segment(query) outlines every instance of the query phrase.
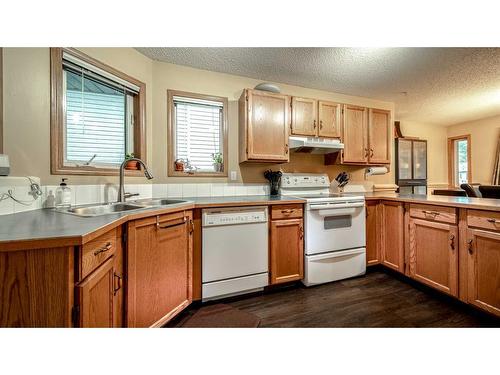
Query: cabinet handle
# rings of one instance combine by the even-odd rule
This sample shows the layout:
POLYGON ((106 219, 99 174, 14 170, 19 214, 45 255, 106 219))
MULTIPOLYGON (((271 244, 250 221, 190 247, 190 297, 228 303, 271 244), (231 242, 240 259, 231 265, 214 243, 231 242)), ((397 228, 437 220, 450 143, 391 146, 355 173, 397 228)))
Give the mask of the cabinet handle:
POLYGON ((455 250, 455 237, 452 233, 450 236, 450 244, 451 250, 455 250))
POLYGON ((495 224, 500 224, 500 220, 492 219, 487 219, 488 222, 495 224))
POLYGON ((95 251, 94 252, 94 256, 96 256, 100 254, 101 253, 106 252, 110 250, 111 250, 112 246, 111 242, 107 242, 105 246, 102 247, 95 251))
POLYGON ((304 232, 302 224, 299 228, 300 234, 299 233, 299 238, 302 240, 304 237, 304 232))
POLYGON ((285 144, 285 154, 288 154, 289 151, 288 144, 285 144))
POLYGON ((440 213, 435 211, 433 211, 423 210, 422 212, 427 215, 428 213, 428 215, 432 215, 436 216, 440 215, 440 213))
POLYGON ((372 156, 373 158, 374 152, 373 148, 370 148, 370 153, 371 151, 370 155, 370 159, 372 156))
POLYGON ((174 227, 185 224, 187 222, 187 218, 185 217, 174 220, 173 220, 167 224, 163 225, 160 225, 159 218, 159 216, 156 216, 156 228, 159 229, 166 229, 174 227))
POLYGON ((323 127, 323 121, 321 120, 319 121, 320 127, 321 130, 323 127))
POLYGON ((114 277, 117 282, 118 287, 114 287, 114 296, 122 287, 122 276, 118 275, 119 274, 114 273, 114 277))
POLYGON ((190 233, 191 235, 194 231, 194 223, 192 219, 189 220, 190 226, 189 234, 190 233))
POLYGON ((468 241, 468 250, 469 254, 471 254, 472 256, 473 252, 473 240, 471 239, 469 240, 468 241))
POLYGON ((313 120, 313 129, 316 129, 316 120, 313 120))
POLYGON ((287 210, 281 210, 281 214, 282 213, 286 215, 290 214, 295 210, 289 209, 285 209, 287 210))

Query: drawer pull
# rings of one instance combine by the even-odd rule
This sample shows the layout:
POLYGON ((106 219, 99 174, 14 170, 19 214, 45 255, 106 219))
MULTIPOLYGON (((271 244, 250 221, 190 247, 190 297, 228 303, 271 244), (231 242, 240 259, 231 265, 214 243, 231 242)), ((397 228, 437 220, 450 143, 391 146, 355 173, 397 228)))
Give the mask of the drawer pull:
POLYGON ((473 252, 473 240, 471 239, 469 240, 468 241, 468 250, 469 254, 471 254, 472 256, 473 252))
POLYGON ((450 236, 450 246, 451 250, 455 250, 455 237, 452 233, 450 236))
POLYGON ((105 246, 102 247, 95 251, 94 252, 94 256, 96 256, 100 254, 101 253, 106 252, 110 250, 111 250, 112 246, 111 242, 107 242, 105 246))
POLYGON ((436 216, 440 215, 440 213, 436 211, 432 211, 424 210, 422 212, 427 215, 432 215, 436 216))
POLYGON ((500 220, 492 219, 491 218, 486 220, 490 223, 496 224, 494 225, 499 224, 500 224, 500 220))
POLYGON ((159 216, 157 216, 156 219, 156 228, 159 229, 166 229, 174 227, 181 225, 184 225, 187 221, 187 217, 185 217, 175 220, 173 220, 167 223, 168 224, 161 225, 159 221, 159 216))
POLYGON ((117 279, 117 283, 114 284, 118 286, 116 287, 114 287, 114 296, 122 287, 122 276, 118 275, 119 274, 114 273, 114 277, 116 281, 117 279))
POLYGON ((290 214, 294 212, 295 211, 291 209, 287 209, 285 210, 281 210, 281 213, 286 214, 290 214))

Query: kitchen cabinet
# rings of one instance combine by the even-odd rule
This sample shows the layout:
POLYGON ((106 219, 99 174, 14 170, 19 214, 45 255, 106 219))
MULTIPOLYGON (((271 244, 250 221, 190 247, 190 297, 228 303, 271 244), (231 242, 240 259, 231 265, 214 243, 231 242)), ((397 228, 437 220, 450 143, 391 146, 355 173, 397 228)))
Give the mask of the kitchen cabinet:
POLYGON ((381 212, 380 241, 381 263, 386 266, 398 272, 404 273, 404 206, 402 202, 390 201, 382 201, 380 205, 381 212))
POLYGON ((458 297, 458 226, 433 221, 410 218, 409 223, 409 276, 416 280, 450 295, 458 297))
POLYGON ((177 213, 161 215, 135 220, 128 223, 127 266, 128 287, 127 292, 127 321, 129 327, 157 327, 165 324, 183 309, 189 305, 192 299, 192 242, 193 224, 191 211, 182 211, 177 213))
MULTIPOLYGON (((290 219, 286 218, 275 220, 271 220, 270 225, 270 284, 278 284, 302 279, 304 270, 304 238, 303 217, 290 219)), ((284 215, 289 213, 292 217, 303 210, 300 205, 293 205, 288 206, 273 206, 272 214, 275 218, 278 210, 283 212, 284 215)))
POLYGON ((500 317, 500 213, 469 210, 467 218, 468 227, 466 244, 467 250, 467 302, 500 317))
POLYGON ((378 264, 380 263, 380 237, 379 220, 378 216, 379 208, 378 210, 379 202, 377 201, 367 201, 366 204, 366 261, 368 266, 378 264))
POLYGON ((344 144, 341 162, 347 164, 375 165, 390 164, 390 149, 391 145, 390 128, 390 111, 376 109, 372 109, 351 105, 344 105, 343 109, 342 124, 342 140, 344 144))
POLYGON ((317 136, 318 118, 318 104, 317 100, 304 98, 292 97, 291 104, 292 109, 291 130, 291 134, 296 135, 313 136, 317 136))
POLYGON ((289 161, 289 152, 288 141, 290 121, 290 98, 285 95, 278 94, 257 90, 245 89, 239 100, 239 131, 240 163, 245 162, 271 162, 276 163, 289 161))
POLYGON ((318 101, 318 113, 319 123, 318 136, 323 137, 340 138, 341 134, 341 116, 342 108, 341 104, 327 101, 318 101))

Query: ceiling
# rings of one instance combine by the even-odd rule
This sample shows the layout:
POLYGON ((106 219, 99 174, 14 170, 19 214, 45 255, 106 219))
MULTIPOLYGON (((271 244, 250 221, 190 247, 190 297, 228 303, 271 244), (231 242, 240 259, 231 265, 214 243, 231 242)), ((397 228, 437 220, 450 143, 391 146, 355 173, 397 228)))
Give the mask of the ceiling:
POLYGON ((396 102, 396 120, 421 122, 445 126, 492 116, 500 114, 500 48, 137 48, 137 50, 152 59, 197 68, 293 85, 382 100, 396 102))

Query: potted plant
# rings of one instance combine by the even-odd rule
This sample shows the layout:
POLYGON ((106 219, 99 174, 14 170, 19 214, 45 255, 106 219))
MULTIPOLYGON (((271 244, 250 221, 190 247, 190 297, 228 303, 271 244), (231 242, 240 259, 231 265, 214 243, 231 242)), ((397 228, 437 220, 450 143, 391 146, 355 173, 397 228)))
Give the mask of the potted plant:
MULTIPOLYGON (((137 161, 133 160, 129 161, 125 164, 125 169, 130 170, 138 170, 139 168, 139 164, 137 161)), ((135 157, 134 154, 135 153, 127 153, 125 159, 130 159, 135 157)))
POLYGON ((213 164, 215 172, 222 172, 223 170, 223 160, 222 153, 214 153, 213 155, 212 153, 213 159, 213 164))

